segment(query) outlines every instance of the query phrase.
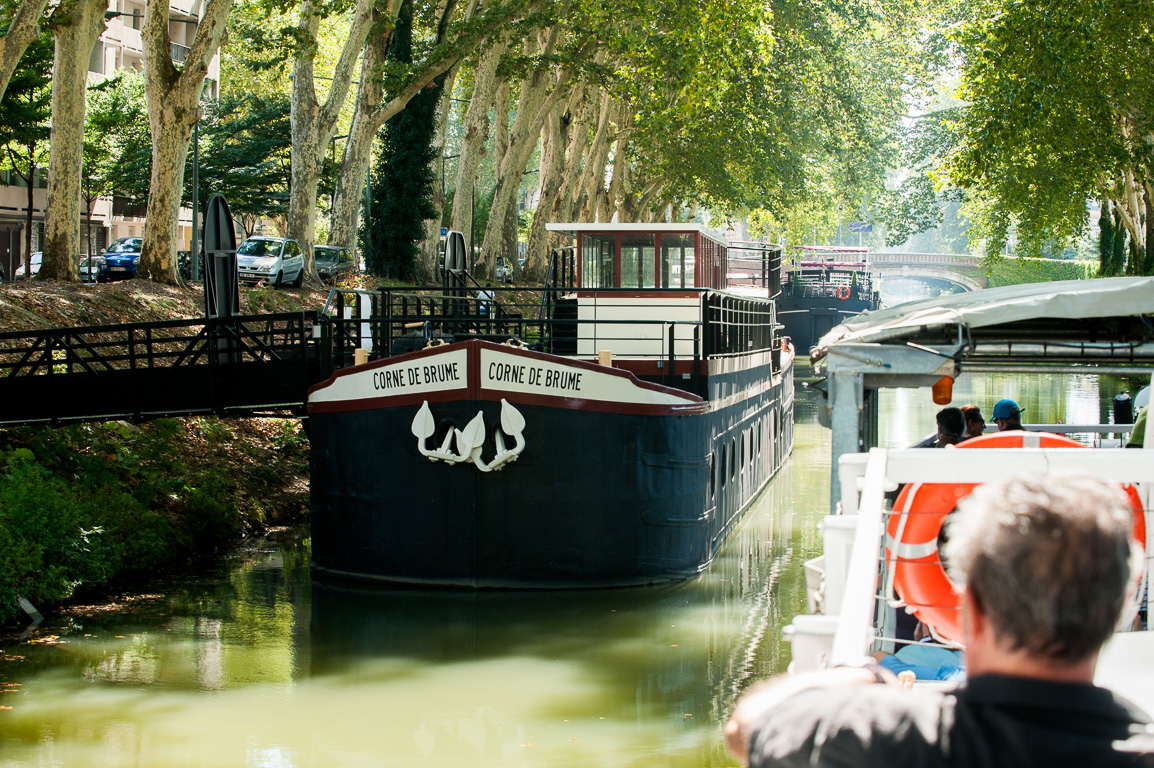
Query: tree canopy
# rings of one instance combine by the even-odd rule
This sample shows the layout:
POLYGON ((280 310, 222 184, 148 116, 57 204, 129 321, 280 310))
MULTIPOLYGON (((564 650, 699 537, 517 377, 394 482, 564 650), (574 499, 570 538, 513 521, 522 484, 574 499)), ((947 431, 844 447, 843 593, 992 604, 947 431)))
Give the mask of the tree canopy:
POLYGON ((958 119, 960 142, 949 161, 950 178, 974 197, 978 232, 987 238, 987 252, 1000 252, 1013 231, 1020 252, 1038 255, 1047 244, 1068 242, 1082 232, 1088 223, 1087 201, 1098 199, 1117 212, 1131 244, 1130 271, 1141 269, 1146 250, 1154 158, 1154 0, 1103 0, 1093 3, 1041 0, 1029 3, 997 2, 989 15, 975 18, 962 28, 958 38, 964 61, 961 97, 967 102, 958 119))
MULTIPOLYGON (((217 0, 192 59, 170 61, 158 3, 147 39, 149 60, 163 78, 122 72, 91 91, 83 163, 77 160, 75 108, 54 124, 55 176, 83 175, 87 182, 54 186, 62 196, 82 187, 161 207, 149 217, 148 277, 176 280, 168 254, 176 246, 176 206, 193 195, 185 167, 189 135, 197 125, 201 198, 222 191, 247 232, 262 218, 301 242, 310 265, 313 239, 353 245, 368 167, 375 155, 383 184, 372 205, 412 211, 408 238, 425 239, 395 271, 417 275, 433 263, 442 207, 449 227, 471 229, 476 199, 491 213, 476 234, 480 262, 491 268, 527 230, 529 269, 540 264, 548 246, 547 220, 677 221, 709 214, 716 223, 742 218, 757 233, 794 242, 831 236, 848 220, 886 222, 888 242, 897 245, 963 210, 991 254, 1011 243, 1027 255, 1048 252, 1086 232, 1089 201, 1096 201, 1110 225, 1100 247, 1107 272, 1154 272, 1154 39, 1154 0, 1012 2, 1008 0, 846 0, 837 3, 806 0, 443 0, 217 0), (220 98, 202 97, 204 64, 222 34, 227 9, 229 39, 222 49, 220 98), (934 80, 953 67, 959 72, 959 93, 933 100, 934 80), (389 56, 401 25, 411 19, 411 56, 389 56)), ((100 24, 94 0, 68 25, 63 11, 31 0, 0 0, 0 41, 25 46, 30 13, 38 25, 52 19, 62 85, 55 110, 71 103, 87 39, 100 24)), ((71 212, 64 211, 48 227, 49 248, 71 248, 71 212)), ((361 240, 367 251, 389 241, 381 234, 361 240)), ((52 275, 66 277, 65 262, 52 258, 52 275)), ((368 254, 372 266, 395 261, 368 254)))

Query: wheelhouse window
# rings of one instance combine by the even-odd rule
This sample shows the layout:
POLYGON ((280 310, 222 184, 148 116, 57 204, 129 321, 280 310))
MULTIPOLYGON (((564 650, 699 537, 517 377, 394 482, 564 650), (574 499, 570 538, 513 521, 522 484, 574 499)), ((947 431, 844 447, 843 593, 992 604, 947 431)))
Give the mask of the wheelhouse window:
POLYGON ((584 233, 581 239, 581 287, 588 288, 614 287, 616 283, 615 272, 615 259, 616 235, 612 233, 604 234, 584 233))
POLYGON ((690 233, 681 234, 669 233, 662 233, 660 238, 661 258, 661 288, 694 288, 695 260, 694 234, 690 233))
POLYGON ((655 275, 655 235, 651 233, 642 233, 622 232, 621 237, 621 277, 620 288, 656 288, 655 275))

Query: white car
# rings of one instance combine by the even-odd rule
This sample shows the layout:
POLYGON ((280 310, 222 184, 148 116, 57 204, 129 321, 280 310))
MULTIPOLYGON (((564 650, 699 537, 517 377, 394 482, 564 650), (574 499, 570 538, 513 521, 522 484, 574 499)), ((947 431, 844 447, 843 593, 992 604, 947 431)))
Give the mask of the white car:
MULTIPOLYGON (((31 263, 31 268, 30 273, 33 275, 37 274, 40 270, 42 262, 42 252, 33 252, 30 257, 31 263)), ((25 270, 26 266, 23 258, 21 258, 15 272, 14 277, 16 279, 25 277, 25 270)))
POLYGON ((296 241, 284 238, 254 236, 246 239, 237 249, 238 276, 241 281, 249 283, 263 283, 279 287, 287 283, 297 286, 303 284, 304 272, 304 261, 301 248, 296 241))

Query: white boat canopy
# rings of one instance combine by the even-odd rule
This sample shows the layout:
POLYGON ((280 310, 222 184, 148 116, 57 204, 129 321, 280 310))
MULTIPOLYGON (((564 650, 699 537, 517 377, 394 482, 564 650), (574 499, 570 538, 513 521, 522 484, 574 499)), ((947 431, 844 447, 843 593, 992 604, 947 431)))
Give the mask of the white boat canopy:
POLYGON ((977 291, 911 303, 860 315, 830 330, 810 352, 815 374, 826 376, 821 388, 827 400, 819 410, 823 422, 832 428, 833 479, 830 502, 836 504, 839 456, 866 451, 877 445, 877 388, 936 386, 947 398, 954 381, 963 370, 974 372, 998 371, 1130 373, 1154 368, 1154 277, 1122 277, 1025 284, 977 291))
POLYGON ((1154 314, 1154 277, 1120 277, 1089 280, 1074 280, 1023 284, 963 293, 904 304, 891 308, 859 315, 833 329, 819 340, 811 357, 822 358, 832 345, 842 343, 878 343, 923 336, 930 332, 962 326, 972 329, 988 328, 1041 319, 1066 321, 1113 317, 1130 317, 1154 314))

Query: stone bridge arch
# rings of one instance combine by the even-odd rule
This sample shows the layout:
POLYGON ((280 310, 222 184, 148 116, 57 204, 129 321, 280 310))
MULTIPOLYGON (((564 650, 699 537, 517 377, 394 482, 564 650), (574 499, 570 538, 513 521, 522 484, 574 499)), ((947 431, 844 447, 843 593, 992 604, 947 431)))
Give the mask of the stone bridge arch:
POLYGON ((875 278, 883 282, 887 277, 931 281, 944 281, 960 285, 968 292, 988 287, 988 276, 982 268, 980 257, 966 254, 872 252, 870 256, 871 272, 875 278))

